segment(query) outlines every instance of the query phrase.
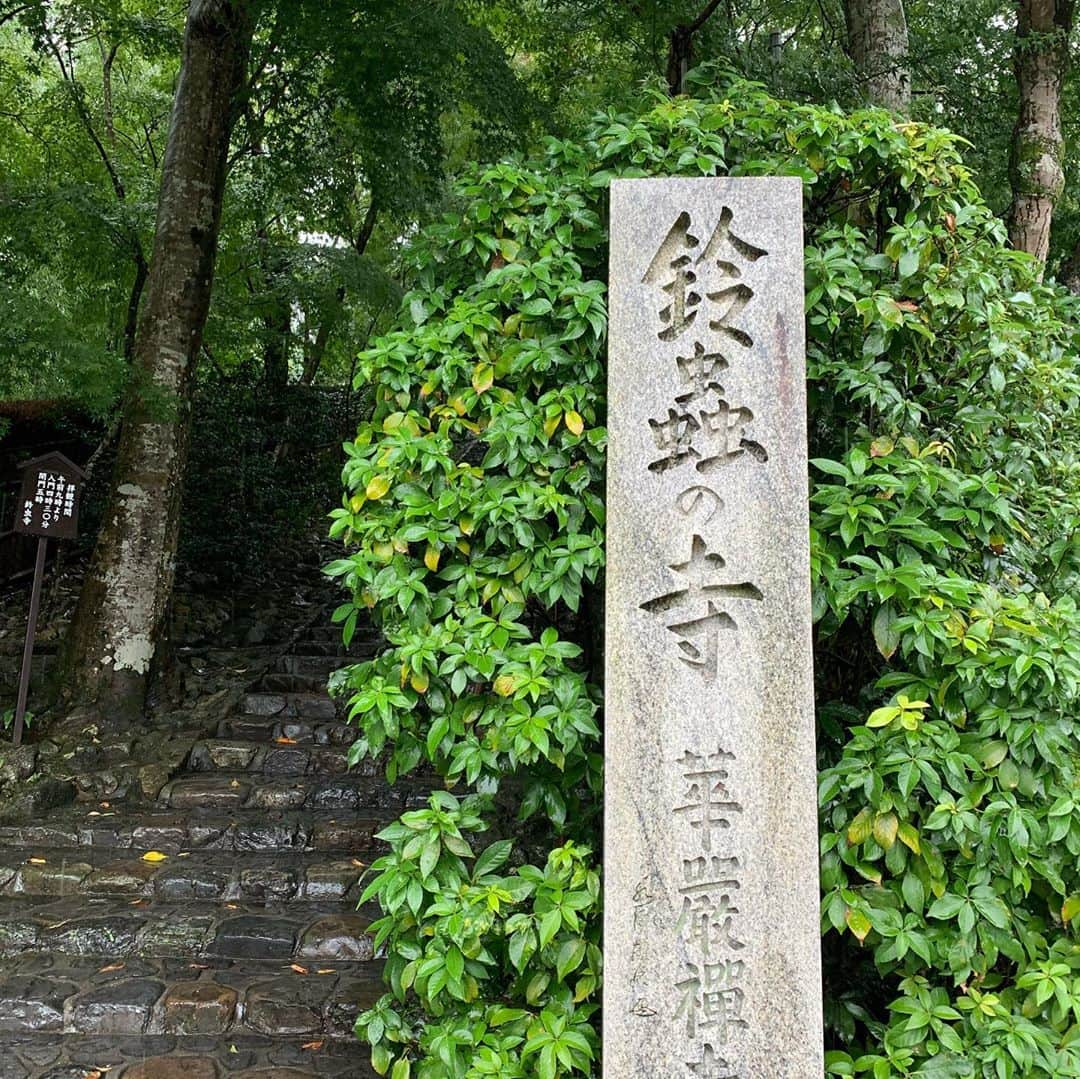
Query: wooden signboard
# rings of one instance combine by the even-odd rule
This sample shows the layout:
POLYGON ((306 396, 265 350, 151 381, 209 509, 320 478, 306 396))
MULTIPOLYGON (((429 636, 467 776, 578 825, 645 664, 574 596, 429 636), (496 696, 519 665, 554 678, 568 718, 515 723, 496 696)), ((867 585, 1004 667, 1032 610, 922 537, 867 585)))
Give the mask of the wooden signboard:
POLYGON ((39 610, 48 539, 75 539, 78 533, 78 508, 85 472, 60 453, 54 452, 25 462, 22 466, 23 475, 13 531, 39 537, 16 709, 14 719, 13 744, 17 747, 21 744, 25 717, 34 640, 39 610))
POLYGON ((75 539, 78 532, 78 504, 85 472, 60 453, 51 453, 22 464, 23 475, 14 528, 19 533, 57 539, 75 539))

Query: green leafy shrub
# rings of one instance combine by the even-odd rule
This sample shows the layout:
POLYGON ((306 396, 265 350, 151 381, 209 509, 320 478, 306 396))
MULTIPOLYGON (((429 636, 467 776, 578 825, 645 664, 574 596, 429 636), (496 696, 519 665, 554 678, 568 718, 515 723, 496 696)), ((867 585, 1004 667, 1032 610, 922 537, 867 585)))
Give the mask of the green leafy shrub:
POLYGON ((341 675, 360 734, 353 756, 385 754, 390 777, 426 769, 467 794, 440 793, 382 834, 389 846, 366 893, 384 908, 376 933, 387 951, 388 995, 357 1022, 381 1074, 462 1079, 596 1075, 599 918, 596 849, 600 792, 597 587, 603 559, 605 189, 613 175, 797 175, 805 181, 807 309, 813 477, 812 532, 822 818, 823 923, 830 1075, 1079 1077, 1080 956, 1070 923, 1080 911, 1077 703, 1080 627, 1075 600, 1080 543, 1075 302, 1037 279, 1035 264, 1006 248, 1003 230, 979 197, 950 134, 869 111, 854 114, 772 100, 759 87, 701 73, 699 98, 649 99, 639 115, 600 116, 578 142, 550 141, 541 157, 478 169, 459 183, 460 209, 419 236, 400 326, 363 355, 361 378, 375 385, 375 414, 346 448, 345 497, 331 528, 350 550, 330 567, 352 597, 336 612, 349 638, 360 611, 370 608, 388 640, 385 652, 341 675))

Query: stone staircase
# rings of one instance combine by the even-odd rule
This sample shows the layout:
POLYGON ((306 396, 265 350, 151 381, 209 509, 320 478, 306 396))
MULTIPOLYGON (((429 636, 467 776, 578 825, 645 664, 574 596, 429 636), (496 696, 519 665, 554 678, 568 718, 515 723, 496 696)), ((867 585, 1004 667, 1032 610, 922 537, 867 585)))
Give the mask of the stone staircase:
MULTIPOLYGON (((380 971, 367 930, 373 912, 356 910, 363 872, 377 854, 375 833, 423 793, 418 787, 388 786, 372 761, 349 770, 346 751, 356 732, 342 723, 325 686, 328 673, 348 661, 325 617, 314 621, 244 694, 215 728, 190 735, 180 769, 164 778, 151 801, 111 801, 94 784, 76 785, 78 800, 24 821, 0 825, 0 1079, 299 1079, 306 1076, 371 1077, 367 1051, 352 1034, 353 1019, 382 993, 380 971)), ((377 646, 370 635, 352 646, 355 659, 377 646)))

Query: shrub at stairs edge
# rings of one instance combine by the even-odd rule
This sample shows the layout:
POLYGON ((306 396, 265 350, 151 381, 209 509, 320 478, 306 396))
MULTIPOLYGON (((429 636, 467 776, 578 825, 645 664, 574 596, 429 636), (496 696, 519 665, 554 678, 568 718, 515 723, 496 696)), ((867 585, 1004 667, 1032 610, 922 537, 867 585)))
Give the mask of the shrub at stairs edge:
POLYGON ((385 755, 389 778, 434 771, 447 786, 381 834, 391 851, 376 862, 368 891, 385 913, 376 926, 390 992, 357 1022, 378 1072, 400 1079, 598 1075, 602 624, 606 188, 614 175, 799 175, 805 185, 808 352, 813 466, 812 539, 821 793, 824 952, 829 1075, 1079 1077, 1080 956, 1072 923, 1080 910, 1080 787, 1078 781, 1080 490, 1076 301, 1038 280, 1036 264, 1012 251, 961 162, 953 135, 871 110, 851 114, 771 99, 760 87, 701 70, 695 98, 648 98, 637 115, 600 115, 578 142, 550 140, 539 157, 477 168, 458 183, 459 209, 423 232, 412 248, 413 283, 396 329, 362 355, 360 381, 375 386, 376 412, 346 447, 345 496, 331 528, 348 549, 330 568, 351 597, 336 612, 347 640, 368 608, 386 637, 386 650, 338 678, 360 732, 352 756, 385 755))

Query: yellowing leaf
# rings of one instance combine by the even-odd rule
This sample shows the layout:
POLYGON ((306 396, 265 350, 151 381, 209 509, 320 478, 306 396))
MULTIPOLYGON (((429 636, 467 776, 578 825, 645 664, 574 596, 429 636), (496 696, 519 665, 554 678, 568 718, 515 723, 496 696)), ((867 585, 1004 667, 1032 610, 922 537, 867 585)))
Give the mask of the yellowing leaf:
POLYGON ((886 814, 878 815, 874 822, 873 833, 875 841, 884 849, 889 850, 893 845, 897 837, 898 825, 898 818, 891 812, 886 814))
POLYGON ((847 831, 847 837, 848 843, 854 846, 864 842, 872 835, 873 825, 873 816, 869 808, 864 808, 851 822, 847 831))
POLYGON ((410 683, 413 689, 418 693, 422 694, 426 692, 429 686, 429 679, 427 673, 419 673, 413 672, 410 677, 410 683))
POLYGON ((901 822, 898 827, 897 838, 915 854, 920 854, 920 841, 918 831, 909 822, 901 822))
POLYGON ((584 427, 584 421, 580 414, 572 410, 565 413, 564 419, 567 427, 574 435, 579 436, 583 433, 584 427))
POLYGON ((352 513, 355 514, 359 513, 366 501, 364 496, 357 494, 350 499, 349 506, 352 513))
POLYGON ((498 677, 494 683, 494 689, 497 694, 504 697, 511 696, 516 690, 519 684, 517 676, 506 674, 498 677))
POLYGON ((459 528, 462 533, 467 536, 472 535, 474 528, 474 522, 471 518, 463 517, 458 523, 459 528))
POLYGON ((428 545, 424 555, 424 562, 427 568, 433 573, 438 570, 440 559, 440 550, 432 545, 428 545))
POLYGON ((901 714, 901 709, 895 706, 884 706, 873 711, 868 718, 866 722, 868 727, 883 727, 888 725, 901 714))
POLYGON ((555 433, 562 419, 562 415, 556 415, 547 419, 543 426, 544 433, 549 438, 555 433))
POLYGON ((494 381, 494 371, 491 365, 482 363, 477 365, 473 372, 472 381, 473 388, 479 395, 492 387, 494 381))
POLYGON ((1061 909, 1061 915, 1062 919, 1066 924, 1072 921, 1080 911, 1080 893, 1074 893, 1066 899, 1061 909))
POLYGON ((891 453, 895 447, 895 442, 890 438, 886 437, 882 437, 872 441, 870 456, 874 458, 886 456, 891 453))
POLYGON ((391 488, 392 482, 389 476, 385 474, 380 474, 372 478, 369 482, 366 488, 366 495, 368 499, 373 500, 381 499, 391 488))
POLYGON ((848 908, 845 914, 845 920, 853 935, 862 943, 865 939, 872 927, 871 923, 868 917, 860 911, 848 908))
POLYGON ((167 860, 168 855, 155 850, 150 850, 142 856, 142 860, 149 863, 159 863, 167 860))

